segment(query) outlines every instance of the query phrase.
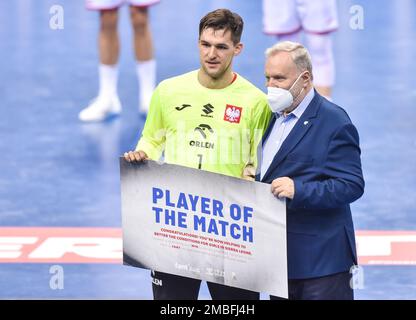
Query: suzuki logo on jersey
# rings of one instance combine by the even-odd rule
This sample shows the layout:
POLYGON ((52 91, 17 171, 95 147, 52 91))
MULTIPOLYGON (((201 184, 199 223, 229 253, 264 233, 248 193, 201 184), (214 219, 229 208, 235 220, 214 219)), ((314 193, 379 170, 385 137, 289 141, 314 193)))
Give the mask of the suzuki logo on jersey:
POLYGON ((211 104, 207 104, 203 106, 202 111, 205 113, 200 116, 212 118, 214 116, 210 115, 210 114, 214 112, 213 110, 214 108, 211 104))
POLYGON ((242 108, 237 106, 229 105, 227 103, 224 115, 224 120, 229 122, 232 123, 240 123, 241 114, 242 112, 242 108))

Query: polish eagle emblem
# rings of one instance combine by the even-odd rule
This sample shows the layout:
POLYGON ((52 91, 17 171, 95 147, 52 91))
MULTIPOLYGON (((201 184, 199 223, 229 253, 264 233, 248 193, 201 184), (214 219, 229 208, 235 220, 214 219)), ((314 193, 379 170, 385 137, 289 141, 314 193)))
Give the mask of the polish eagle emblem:
POLYGON ((230 105, 226 105, 225 113, 224 116, 224 120, 233 123, 239 123, 240 121, 242 110, 242 108, 237 106, 230 105))

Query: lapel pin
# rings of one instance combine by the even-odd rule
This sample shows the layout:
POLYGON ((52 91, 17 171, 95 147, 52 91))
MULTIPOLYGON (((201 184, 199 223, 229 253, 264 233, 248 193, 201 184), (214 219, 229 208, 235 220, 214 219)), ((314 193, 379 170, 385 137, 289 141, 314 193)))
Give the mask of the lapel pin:
POLYGON ((310 122, 306 121, 303 121, 305 122, 302 124, 306 125, 310 122))

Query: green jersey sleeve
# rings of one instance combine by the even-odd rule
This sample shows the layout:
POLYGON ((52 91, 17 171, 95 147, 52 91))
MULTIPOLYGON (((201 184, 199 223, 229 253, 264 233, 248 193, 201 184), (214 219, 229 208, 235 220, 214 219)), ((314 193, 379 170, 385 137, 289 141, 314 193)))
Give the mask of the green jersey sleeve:
POLYGON ((250 145, 251 146, 250 153, 250 159, 249 164, 257 168, 258 164, 258 151, 261 147, 262 138, 266 130, 272 114, 267 102, 267 100, 264 96, 264 99, 260 99, 257 104, 253 109, 253 116, 250 128, 250 138, 251 136, 250 145))
POLYGON ((160 91, 160 86, 158 86, 153 93, 148 114, 146 120, 142 135, 136 147, 136 151, 142 150, 147 154, 150 159, 155 160, 159 160, 162 154, 164 148, 166 137, 166 130, 164 125, 163 116, 163 106, 161 102, 160 91))

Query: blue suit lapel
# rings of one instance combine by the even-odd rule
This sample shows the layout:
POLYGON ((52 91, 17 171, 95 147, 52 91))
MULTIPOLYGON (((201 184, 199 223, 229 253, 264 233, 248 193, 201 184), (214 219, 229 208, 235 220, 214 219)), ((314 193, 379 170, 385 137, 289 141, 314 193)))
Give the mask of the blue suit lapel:
MULTIPOLYGON (((315 95, 311 102, 308 106, 305 111, 283 143, 281 147, 275 156, 270 166, 263 177, 262 181, 266 181, 271 173, 276 169, 281 162, 287 155, 301 140, 313 125, 313 118, 316 118, 319 107, 322 101, 322 97, 315 91, 315 95)), ((266 130, 270 133, 271 129, 270 127, 266 130)))

